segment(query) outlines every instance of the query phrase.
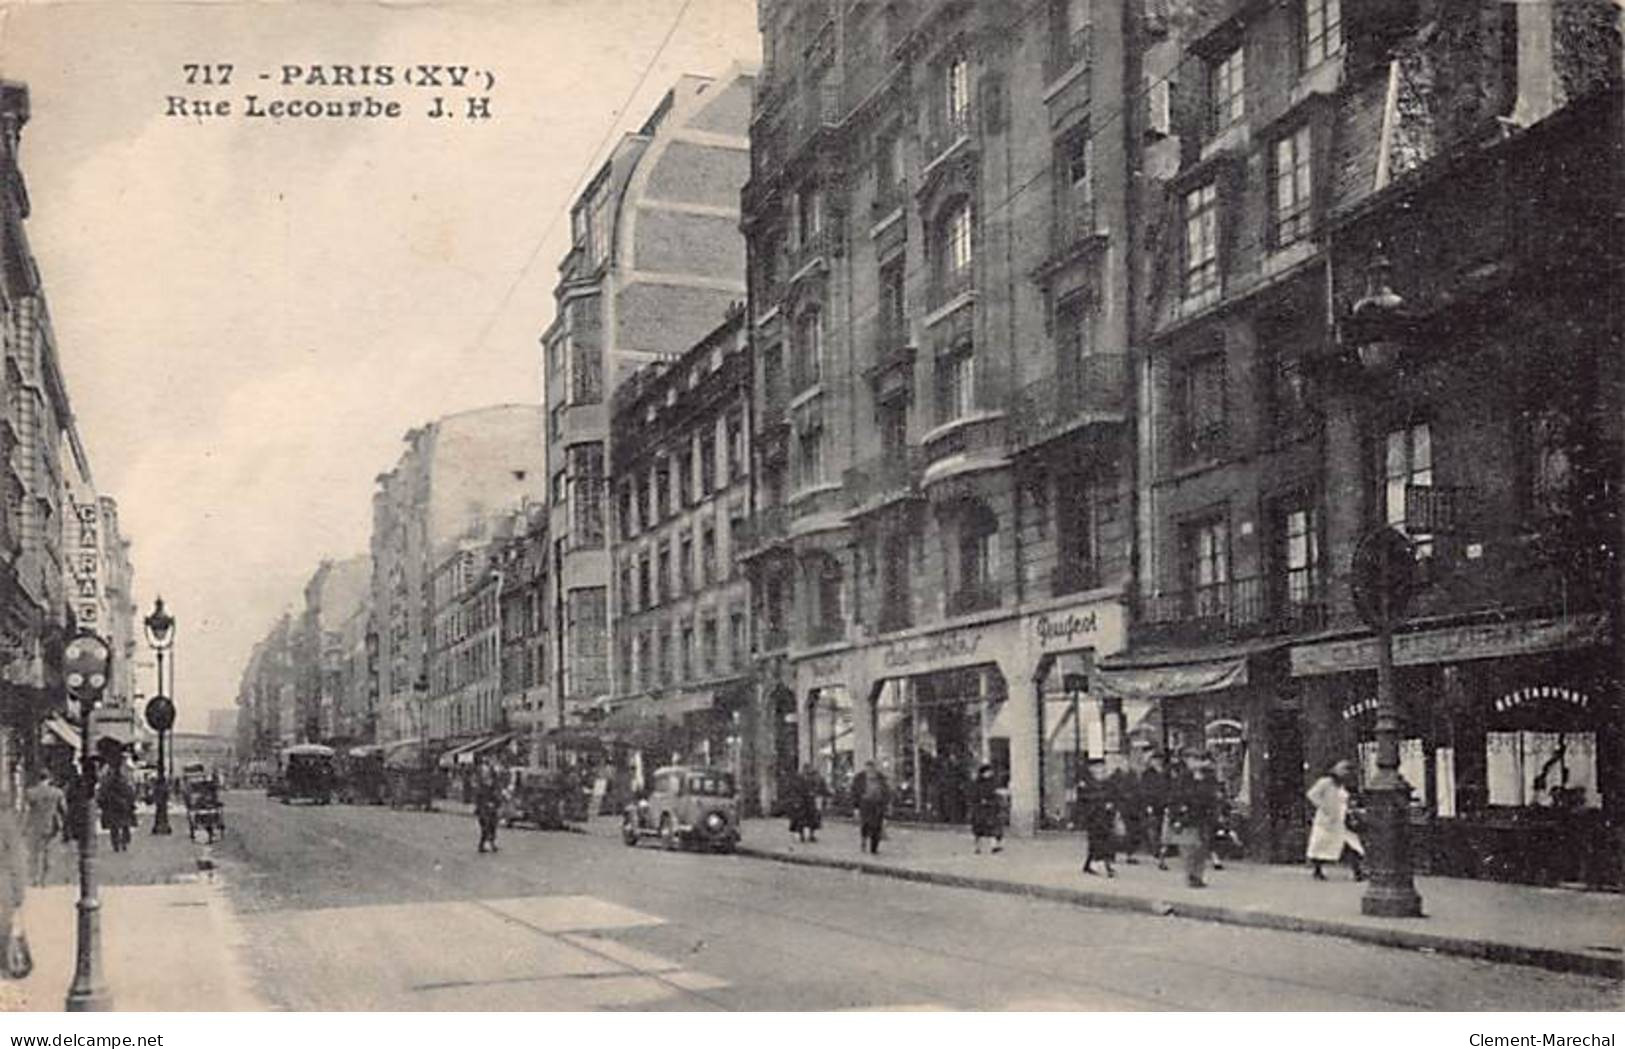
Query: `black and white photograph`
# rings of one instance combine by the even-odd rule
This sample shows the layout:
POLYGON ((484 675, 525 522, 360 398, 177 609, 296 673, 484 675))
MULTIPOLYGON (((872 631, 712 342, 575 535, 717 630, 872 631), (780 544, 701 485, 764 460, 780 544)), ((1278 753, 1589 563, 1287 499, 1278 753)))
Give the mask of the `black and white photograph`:
POLYGON ((1020 1017, 958 1029, 965 1040, 1085 1037, 1268 1046, 1347 1040, 1480 1047, 1616 1045, 1625 978, 1625 0, 0 0, 0 1034, 15 1044, 156 1046, 494 1039, 956 1038, 940 1014, 1271 1014, 1256 1021, 1020 1017), (721 1029, 579 1018, 553 1029, 517 1013, 812 1014, 721 1029), (1397 1013, 1441 1016, 1375 1033, 1397 1013))

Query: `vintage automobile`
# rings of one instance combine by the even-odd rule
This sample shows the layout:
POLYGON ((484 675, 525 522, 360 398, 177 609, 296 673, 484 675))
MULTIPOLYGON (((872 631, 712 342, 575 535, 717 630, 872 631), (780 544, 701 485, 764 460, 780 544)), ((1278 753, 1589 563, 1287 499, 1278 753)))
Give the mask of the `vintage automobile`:
POLYGON ((195 773, 188 771, 183 781, 182 795, 185 808, 189 837, 195 841, 200 831, 206 833, 208 842, 213 843, 218 835, 223 835, 225 828, 224 810, 218 778, 200 771, 195 773))
POLYGON ((521 822, 530 823, 542 829, 566 830, 568 822, 585 822, 588 817, 590 791, 570 770, 514 769, 506 786, 502 815, 505 824, 510 827, 521 822))
POLYGON ((274 795, 287 805, 296 800, 305 800, 317 804, 326 805, 332 802, 334 783, 334 752, 330 747, 314 744, 302 744, 286 748, 280 753, 279 788, 274 795))
POLYGON ((644 837, 656 837, 669 850, 693 846, 732 852, 739 842, 738 805, 733 775, 725 770, 693 766, 672 766, 657 769, 650 778, 649 788, 643 797, 626 807, 623 814, 622 837, 626 845, 634 846, 644 837))

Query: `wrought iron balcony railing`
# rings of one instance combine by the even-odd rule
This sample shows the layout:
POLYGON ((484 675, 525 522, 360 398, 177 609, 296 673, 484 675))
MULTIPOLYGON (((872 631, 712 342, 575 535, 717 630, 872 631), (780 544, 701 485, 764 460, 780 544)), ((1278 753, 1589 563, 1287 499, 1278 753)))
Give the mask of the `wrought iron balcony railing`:
POLYGON ((1078 359, 1071 368, 1028 384, 1016 394, 1011 417, 1017 443, 1031 445, 1055 438, 1082 426, 1120 421, 1125 418, 1128 403, 1127 358, 1122 354, 1093 354, 1078 359))
POLYGON ((852 506, 860 506, 889 497, 903 496, 917 492, 923 460, 920 449, 911 446, 884 453, 851 466, 844 473, 843 486, 852 506))
POLYGON ((933 282, 928 291, 927 300, 927 308, 934 311, 941 308, 963 293, 973 290, 975 286, 974 263, 944 272, 933 282))
POLYGON ((976 125, 974 111, 968 107, 957 112, 940 114, 925 139, 925 162, 927 166, 944 156, 959 140, 970 138, 974 133, 976 125))

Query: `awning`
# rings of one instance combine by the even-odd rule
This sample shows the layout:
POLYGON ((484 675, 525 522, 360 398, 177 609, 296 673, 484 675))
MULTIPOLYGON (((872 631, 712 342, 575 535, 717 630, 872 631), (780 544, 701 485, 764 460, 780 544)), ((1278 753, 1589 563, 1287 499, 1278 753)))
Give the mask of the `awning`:
POLYGON ((449 747, 440 754, 437 760, 437 766, 441 769, 450 769, 459 763, 458 758, 465 752, 477 746, 484 741, 484 737, 464 741, 449 747))
POLYGON ((423 764, 424 746, 421 740, 411 739, 384 744, 385 760, 386 768, 399 770, 420 768, 423 764))
MULTIPOLYGON (((1604 613, 1545 618, 1527 618, 1416 631, 1394 636, 1393 659, 1395 666, 1413 666, 1528 655, 1601 646, 1608 640, 1609 620, 1604 613)), ((1367 636, 1298 644, 1291 649, 1291 673, 1294 678, 1374 669, 1377 661, 1377 639, 1367 636)))
POLYGON ((456 753, 455 764, 459 766, 472 765, 480 756, 500 747, 506 744, 513 739, 513 733, 504 733, 482 739, 470 746, 462 748, 456 753))
POLYGON ((1092 682, 1100 694, 1128 699, 1147 699, 1212 692, 1248 684, 1248 661, 1246 656, 1162 666, 1134 668, 1099 668, 1092 682))
MULTIPOLYGON (((82 740, 79 731, 64 719, 59 717, 49 717, 44 721, 43 726, 45 736, 53 737, 58 742, 71 748, 73 752, 78 753, 82 750, 82 740)), ((42 743, 50 744, 50 740, 42 737, 42 743)))

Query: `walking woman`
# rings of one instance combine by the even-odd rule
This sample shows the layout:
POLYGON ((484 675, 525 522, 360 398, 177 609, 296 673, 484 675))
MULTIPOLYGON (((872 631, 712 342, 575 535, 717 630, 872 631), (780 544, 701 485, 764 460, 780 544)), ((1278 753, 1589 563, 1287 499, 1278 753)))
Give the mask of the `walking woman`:
POLYGON ((975 853, 981 854, 983 838, 992 838, 992 853, 1002 852, 1004 832, 1003 800, 1000 791, 1000 785, 991 764, 982 764, 979 768, 971 790, 971 822, 975 853))
POLYGON ((1093 875, 1098 873, 1092 866, 1097 861, 1103 862, 1107 878, 1115 878, 1114 862, 1116 847, 1114 840, 1117 817, 1117 811, 1106 784, 1093 778, 1085 767, 1079 786, 1079 797, 1086 837, 1086 856, 1082 869, 1083 873, 1093 875))
POLYGON ((812 766, 806 765, 792 778, 788 800, 790 833, 803 843, 816 843, 816 833, 821 827, 820 799, 827 796, 829 792, 822 778, 812 766))
POLYGON ((478 853, 498 851, 497 834, 502 802, 500 782, 494 771, 488 764, 482 763, 477 770, 474 797, 475 813, 479 827, 478 853))
POLYGON ((1347 855, 1355 880, 1363 880, 1363 846, 1357 836, 1348 826, 1350 795, 1348 787, 1352 780, 1353 766, 1348 760, 1340 760, 1311 787, 1305 796, 1316 809, 1306 854, 1312 868, 1312 877, 1316 880, 1326 880, 1323 868, 1324 863, 1340 863, 1347 855))

